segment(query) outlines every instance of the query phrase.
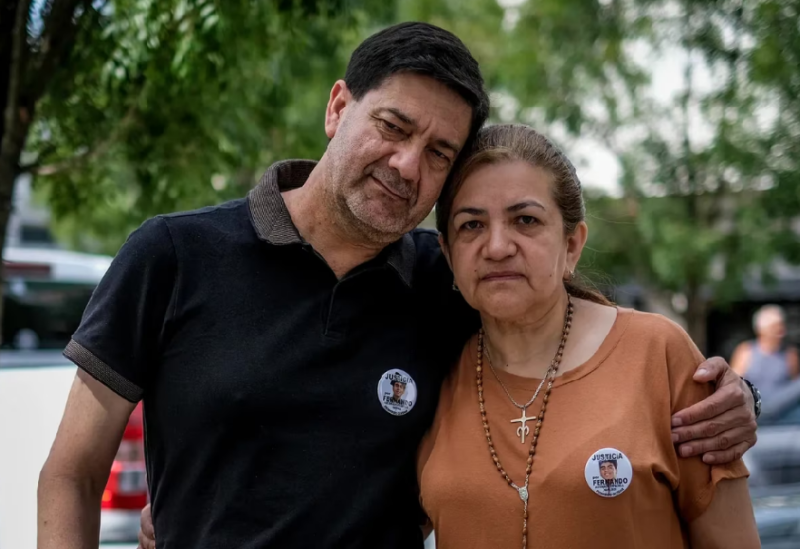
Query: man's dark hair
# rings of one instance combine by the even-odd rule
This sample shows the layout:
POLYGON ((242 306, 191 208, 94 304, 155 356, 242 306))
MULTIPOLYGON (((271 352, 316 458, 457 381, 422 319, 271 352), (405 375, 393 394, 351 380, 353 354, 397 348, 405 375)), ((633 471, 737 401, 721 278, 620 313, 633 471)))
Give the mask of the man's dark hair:
POLYGON ((472 110, 472 122, 468 139, 463 150, 467 149, 489 115, 489 100, 478 64, 462 41, 450 32, 430 24, 418 22, 406 22, 385 29, 369 37, 356 48, 351 57, 345 75, 345 83, 355 99, 359 100, 368 92, 381 86, 386 79, 395 74, 407 72, 428 76, 441 82, 464 98, 472 110))
POLYGON ((617 467, 617 460, 615 459, 608 459, 600 461, 599 466, 600 468, 605 463, 611 463, 614 467, 616 471, 617 467))

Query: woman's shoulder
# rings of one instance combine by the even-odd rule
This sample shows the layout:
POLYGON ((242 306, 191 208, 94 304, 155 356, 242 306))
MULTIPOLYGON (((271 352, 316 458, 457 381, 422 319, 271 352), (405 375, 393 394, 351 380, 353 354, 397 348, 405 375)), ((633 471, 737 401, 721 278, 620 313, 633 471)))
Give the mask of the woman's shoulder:
POLYGON ((647 368, 664 368, 665 380, 669 385, 675 411, 701 400, 710 394, 704 384, 695 383, 692 378, 698 366, 704 362, 705 358, 687 332, 676 322, 660 314, 640 312, 628 309, 627 313, 631 318, 626 339, 633 345, 647 345, 645 356, 649 357, 647 368))
POLYGON ((627 338, 634 341, 647 341, 668 347, 696 349, 696 345, 684 328, 675 321, 661 314, 620 308, 620 313, 630 316, 627 338))

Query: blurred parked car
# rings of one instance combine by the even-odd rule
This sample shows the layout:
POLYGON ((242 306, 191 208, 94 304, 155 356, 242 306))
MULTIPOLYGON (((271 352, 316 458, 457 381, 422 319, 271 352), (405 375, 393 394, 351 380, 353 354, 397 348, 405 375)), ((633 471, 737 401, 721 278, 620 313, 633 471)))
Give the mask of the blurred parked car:
MULTIPOLYGON (((30 549, 36 547, 37 511, 37 486, 39 474, 52 445, 77 368, 65 359, 53 362, 52 352, 34 352, 2 351, 0 359, 0 478, 0 549, 30 549)), ((148 500, 144 456, 142 409, 141 405, 136 408, 129 421, 102 497, 101 514, 100 549, 136 549, 140 511, 148 500)))
POLYGON ((4 250, 3 266, 4 306, 2 333, 4 346, 24 350, 47 348, 63 348, 79 325, 84 310, 95 288, 108 268, 112 258, 107 256, 86 254, 54 249, 22 248, 9 247, 4 250))
POLYGON ((769 549, 800 548, 800 383, 796 382, 787 386, 780 392, 766 398, 759 423, 757 444, 745 454, 744 460, 751 474, 749 482, 763 548, 769 549))
POLYGON ((102 497, 100 541, 105 543, 112 542, 135 542, 138 535, 141 511, 148 501, 148 487, 146 474, 142 404, 140 403, 134 410, 126 427, 121 444, 111 470, 108 482, 102 497))

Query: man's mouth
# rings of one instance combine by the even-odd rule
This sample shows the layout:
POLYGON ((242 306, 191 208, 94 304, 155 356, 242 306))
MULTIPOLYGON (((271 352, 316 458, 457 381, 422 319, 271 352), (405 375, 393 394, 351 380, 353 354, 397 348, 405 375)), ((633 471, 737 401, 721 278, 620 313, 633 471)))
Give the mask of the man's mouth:
POLYGON ((392 197, 396 199, 406 201, 410 199, 407 192, 401 191, 385 183, 374 176, 370 175, 369 177, 388 194, 392 197))

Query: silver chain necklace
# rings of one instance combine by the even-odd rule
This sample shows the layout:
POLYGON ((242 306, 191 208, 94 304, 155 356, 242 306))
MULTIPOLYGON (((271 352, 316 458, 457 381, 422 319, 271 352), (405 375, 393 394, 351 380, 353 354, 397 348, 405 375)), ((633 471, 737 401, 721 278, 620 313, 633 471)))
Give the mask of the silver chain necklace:
POLYGON ((513 405, 522 410, 526 410, 536 399, 549 375, 550 375, 553 369, 551 364, 551 366, 537 388, 532 398, 524 405, 519 404, 511 395, 508 389, 498 375, 493 364, 493 359, 488 345, 487 344, 485 351, 486 356, 489 362, 490 368, 495 378, 504 390, 513 405))
POLYGON ((510 421, 513 423, 519 423, 516 433, 520 438, 520 442, 524 445, 526 436, 530 434, 530 428, 527 424, 538 420, 537 416, 526 416, 527 409, 537 398, 546 381, 549 379, 554 380, 566 342, 566 337, 569 333, 568 326, 571 322, 573 304, 569 295, 568 297, 568 305, 565 320, 564 330, 558 351, 552 361, 550 366, 547 371, 530 400, 524 405, 520 404, 514 399, 506 385, 505 385, 496 372, 488 343, 488 336, 485 348, 486 357, 493 375, 500 385, 513 405, 522 411, 521 417, 510 421))

